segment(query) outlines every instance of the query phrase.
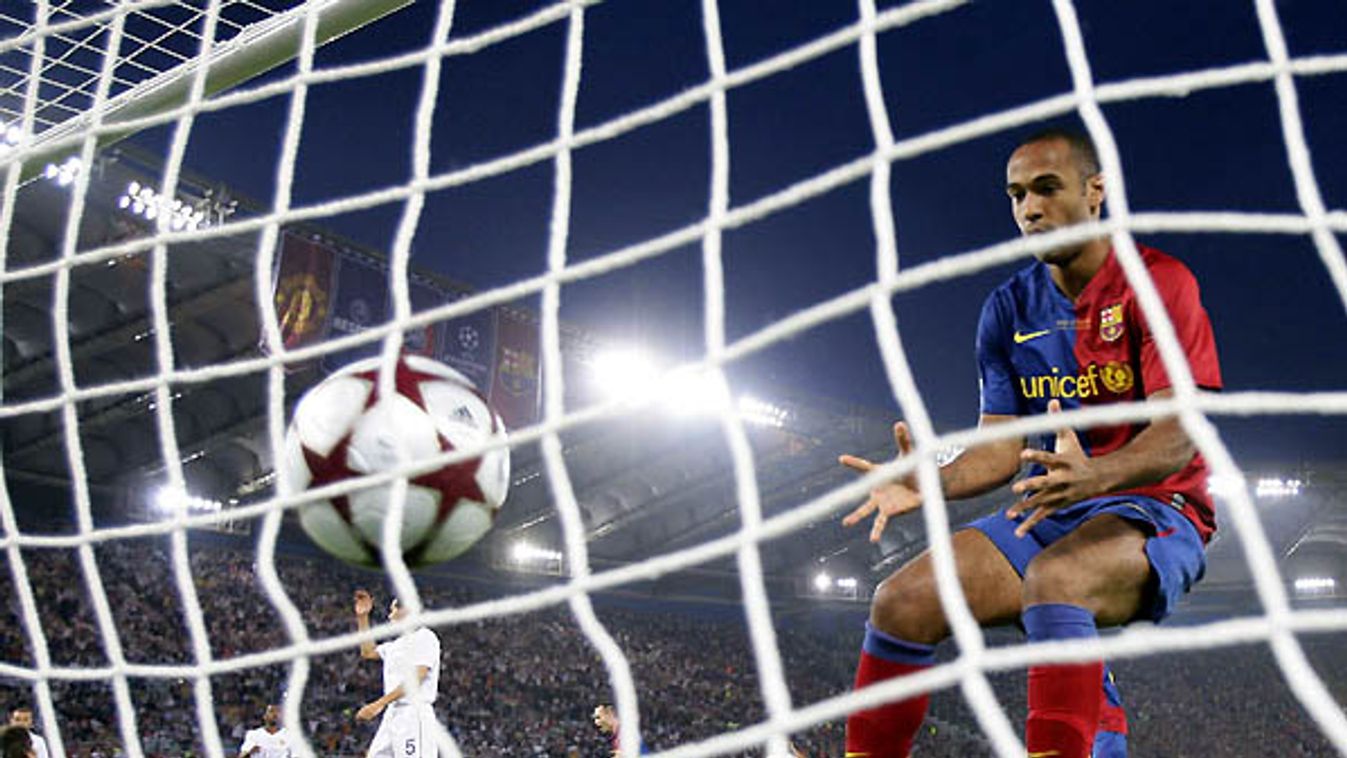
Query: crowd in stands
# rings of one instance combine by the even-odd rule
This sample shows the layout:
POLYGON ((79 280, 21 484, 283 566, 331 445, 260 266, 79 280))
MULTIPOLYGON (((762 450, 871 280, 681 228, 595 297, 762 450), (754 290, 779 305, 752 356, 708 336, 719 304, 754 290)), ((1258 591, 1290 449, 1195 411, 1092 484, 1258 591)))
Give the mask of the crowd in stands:
MULTIPOLYGON (((614 701, 605 666, 564 606, 527 614, 439 627, 443 659, 436 712, 466 756, 607 756, 608 742, 589 722, 594 704, 614 701)), ((1248 645, 1201 652, 1146 657, 1114 662, 1132 726, 1133 756, 1329 755, 1333 749, 1291 694, 1266 646, 1248 645)), ((24 550, 24 567, 53 667, 109 668, 113 649, 129 664, 193 664, 200 659, 166 541, 101 543, 93 550, 116 644, 109 644, 77 552, 46 549, 24 550)), ((639 691, 643 740, 653 749, 673 747, 760 722, 766 717, 750 640, 743 621, 718 620, 710 616, 601 606, 598 614, 629 658, 639 691)), ((285 646, 291 639, 256 576, 255 555, 243 548, 192 544, 192 582, 211 658, 217 662, 285 646)), ((353 647, 313 656, 301 706, 302 729, 320 756, 362 755, 376 726, 355 721, 354 710, 381 694, 381 667, 361 659, 353 647)), ((366 586, 385 606, 390 594, 378 574, 350 569, 323 558, 282 555, 276 561, 283 584, 302 616, 311 640, 353 632, 352 590, 366 586)), ((193 678, 127 677, 123 683, 132 703, 134 727, 147 756, 204 755, 196 703, 206 684, 193 678)), ((862 629, 831 634, 778 621, 777 638, 793 706, 807 705, 848 692, 862 629)), ((114 678, 95 681, 51 680, 61 738, 70 756, 124 755, 114 678)), ((215 722, 227 750, 236 750, 245 729, 258 727, 264 704, 282 700, 290 667, 281 662, 209 677, 215 722)), ((930 718, 916 745, 922 757, 990 755, 989 744, 956 688, 934 693, 930 718)), ((32 633, 23 620, 21 597, 9 571, 0 585, 6 603, 0 633, 0 663, 32 668, 36 659, 32 633)), ((1347 700, 1347 634, 1302 637, 1311 660, 1340 704, 1347 700)), ((485 598, 484 593, 446 580, 422 580, 418 587, 427 608, 459 607, 485 598)), ((792 735, 797 746, 809 756, 842 756, 842 722, 838 719, 792 735)), ((1025 708, 1022 670, 988 677, 1012 724, 1022 723, 1025 708)), ((42 719, 32 683, 0 675, 0 706, 30 705, 42 719)), ((50 735, 55 725, 39 723, 37 730, 50 735)), ((1008 633, 992 644, 1017 641, 1008 633)))

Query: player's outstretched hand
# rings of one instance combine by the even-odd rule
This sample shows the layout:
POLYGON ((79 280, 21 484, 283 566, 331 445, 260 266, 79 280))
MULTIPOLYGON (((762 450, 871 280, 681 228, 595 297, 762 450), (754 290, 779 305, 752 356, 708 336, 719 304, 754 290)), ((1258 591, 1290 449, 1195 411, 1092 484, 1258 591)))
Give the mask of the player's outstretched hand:
MULTIPOLYGON (((919 508, 922 502, 914 475, 909 475, 900 479, 883 484, 871 491, 866 502, 843 518, 843 525, 850 527, 870 516, 875 515, 869 537, 870 542, 878 542, 889 519, 919 508)), ((905 422, 896 422, 893 429, 899 459, 912 451, 911 435, 905 422)), ((841 455, 838 463, 863 474, 870 472, 878 465, 865 459, 849 455, 841 455)))
POLYGON ((361 616, 367 616, 372 612, 373 606, 373 598, 368 592, 362 589, 357 589, 354 594, 354 610, 356 615, 361 616))
MULTIPOLYGON (((1054 512, 1101 494, 1090 458, 1086 454, 1074 430, 1065 426, 1056 433, 1055 452, 1027 449, 1021 452, 1023 462, 1041 464, 1047 470, 1043 474, 1021 480, 1011 488, 1018 495, 1034 493, 1029 497, 1016 503, 1006 510, 1006 518, 1015 518, 1029 511, 1029 516, 1016 530, 1017 537, 1023 537, 1039 522, 1054 512)), ((1060 402, 1055 399, 1048 403, 1048 413, 1053 414, 1061 412, 1060 402)))
POLYGON ((367 704, 363 706, 356 712, 355 717, 358 721, 370 721, 378 717, 384 708, 379 702, 375 701, 367 704))

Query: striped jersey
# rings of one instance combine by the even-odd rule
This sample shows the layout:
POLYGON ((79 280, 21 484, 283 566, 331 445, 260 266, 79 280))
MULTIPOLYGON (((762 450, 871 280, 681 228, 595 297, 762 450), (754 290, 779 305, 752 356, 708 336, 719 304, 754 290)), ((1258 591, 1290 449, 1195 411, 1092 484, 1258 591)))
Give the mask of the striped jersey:
MULTIPOLYGON (((1139 400, 1172 386, 1151 329, 1113 251, 1074 302, 1058 289, 1046 264, 1038 261, 1018 272, 990 294, 982 309, 977 338, 982 414, 1026 416, 1045 413, 1048 401, 1056 397, 1065 409, 1139 400)), ((1196 279, 1184 264, 1154 248, 1137 247, 1164 304, 1197 386, 1212 390, 1221 389, 1221 377, 1212 327, 1201 301, 1196 279)), ((1167 503, 1182 511, 1206 542, 1215 530, 1214 510, 1207 486, 1208 468, 1200 453, 1195 455, 1183 468, 1158 484, 1110 494, 1139 494, 1167 503)), ((1144 424, 1124 423, 1077 431, 1087 455, 1100 456, 1121 448, 1145 428, 1144 424)), ((1036 446, 1052 451, 1055 435, 1043 435, 1036 446)))

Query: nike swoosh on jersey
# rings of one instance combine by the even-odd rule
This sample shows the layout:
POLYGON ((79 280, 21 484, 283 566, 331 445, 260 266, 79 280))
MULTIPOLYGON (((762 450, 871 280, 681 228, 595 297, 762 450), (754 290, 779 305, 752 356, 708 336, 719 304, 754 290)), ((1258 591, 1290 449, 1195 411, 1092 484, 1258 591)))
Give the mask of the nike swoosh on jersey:
POLYGON ((1016 331, 1013 336, 1015 344, 1022 344, 1029 341, 1046 335, 1050 333, 1051 329, 1045 329, 1037 331, 1025 333, 1016 331))

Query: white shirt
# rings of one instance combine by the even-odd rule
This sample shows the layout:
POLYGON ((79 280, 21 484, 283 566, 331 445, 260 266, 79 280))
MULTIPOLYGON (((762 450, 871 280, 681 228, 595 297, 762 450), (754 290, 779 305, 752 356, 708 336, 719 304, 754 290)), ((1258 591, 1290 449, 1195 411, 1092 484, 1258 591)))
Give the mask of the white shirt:
POLYGON ((289 736, 287 731, 284 727, 273 733, 264 728, 255 728, 247 731, 240 753, 246 755, 248 751, 255 747, 259 748, 258 752, 253 754, 253 758, 290 758, 289 736))
POLYGON ((30 743, 37 758, 49 758, 48 748, 44 738, 35 732, 30 731, 30 743))
MULTIPOLYGON (((424 666, 430 669, 420 685, 421 700, 432 704, 436 699, 440 669, 440 642, 437 634, 427 628, 421 628, 404 634, 392 641, 378 645, 377 650, 383 662, 383 684, 385 693, 390 692, 403 683, 409 669, 414 677, 416 666, 424 666)), ((403 703, 412 702, 407 694, 395 702, 403 703)))

